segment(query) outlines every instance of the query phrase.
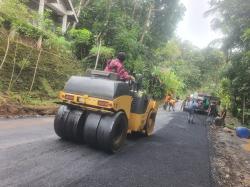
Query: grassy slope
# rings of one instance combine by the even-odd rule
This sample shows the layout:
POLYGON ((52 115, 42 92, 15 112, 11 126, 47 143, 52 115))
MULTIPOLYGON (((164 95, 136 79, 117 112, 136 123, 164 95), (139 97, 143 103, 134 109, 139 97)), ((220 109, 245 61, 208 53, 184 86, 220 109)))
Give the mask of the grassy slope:
MULTIPOLYGON (((11 40, 9 49, 6 60, 0 72, 0 105, 6 103, 13 103, 21 105, 44 106, 50 105, 54 106, 53 102, 56 101, 57 92, 62 89, 66 80, 72 75, 80 74, 84 71, 79 62, 72 57, 69 52, 66 53, 62 52, 58 52, 58 50, 50 49, 43 47, 43 51, 42 51, 38 66, 37 73, 32 91, 30 94, 28 94, 32 80, 39 52, 36 48, 32 46, 36 41, 19 36, 15 36, 14 40, 11 40), (16 60, 15 70, 13 78, 13 83, 10 90, 8 91, 9 84, 11 79, 12 69, 13 71, 14 57, 16 60), (16 51, 16 57, 14 56, 16 51), (17 46, 17 50, 15 50, 17 46)), ((7 37, 8 33, 5 29, 0 29, 0 62, 1 64, 5 54, 7 43, 7 37)))

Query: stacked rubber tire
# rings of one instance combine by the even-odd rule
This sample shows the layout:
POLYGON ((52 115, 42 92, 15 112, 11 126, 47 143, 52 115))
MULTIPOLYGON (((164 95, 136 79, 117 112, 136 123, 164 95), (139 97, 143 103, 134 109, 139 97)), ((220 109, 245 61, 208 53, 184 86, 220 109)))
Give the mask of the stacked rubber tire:
POLYGON ((78 142, 85 143, 94 147, 96 147, 108 152, 114 153, 114 152, 118 151, 123 144, 126 138, 128 127, 128 122, 126 116, 123 112, 118 112, 114 114, 109 114, 97 113, 90 111, 85 111, 69 107, 69 106, 62 105, 59 109, 55 117, 54 124, 54 128, 57 135, 63 139, 78 142))

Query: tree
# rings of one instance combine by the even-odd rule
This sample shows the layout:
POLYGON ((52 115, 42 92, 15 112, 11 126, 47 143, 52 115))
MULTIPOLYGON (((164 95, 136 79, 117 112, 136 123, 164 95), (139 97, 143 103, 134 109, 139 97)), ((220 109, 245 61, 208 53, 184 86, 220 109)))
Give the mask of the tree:
MULTIPOLYGON (((214 29, 219 29, 223 32, 225 36, 223 40, 223 49, 226 54, 229 68, 224 74, 228 79, 230 83, 230 97, 232 104, 232 109, 236 116, 239 110, 242 114, 242 109, 245 103, 249 103, 250 97, 249 99, 250 87, 249 83, 250 71, 250 46, 249 41, 250 37, 250 2, 243 0, 210 0, 211 8, 207 14, 214 15, 220 15, 214 18, 212 22, 214 29)), ((250 104, 247 104, 246 108, 250 108, 250 104)))
POLYGON ((249 27, 250 23, 250 16, 249 12, 250 10, 250 5, 249 1, 243 0, 212 0, 210 1, 211 9, 205 14, 210 15, 215 15, 215 16, 212 21, 212 26, 214 29, 218 29, 222 31, 225 36, 223 40, 223 50, 224 50, 226 54, 230 56, 233 50, 237 48, 238 50, 242 50, 244 45, 244 41, 242 40, 242 36, 249 27))
POLYGON ((71 41, 73 45, 73 50, 75 54, 75 55, 78 59, 82 59, 89 54, 89 50, 91 49, 91 44, 92 46, 93 40, 92 34, 89 30, 85 29, 71 29, 68 34, 71 41))
POLYGON ((142 74, 145 78, 144 89, 150 92, 155 92, 152 94, 159 96, 164 94, 164 89, 158 89, 158 91, 154 91, 153 89, 149 89, 159 80, 158 74, 154 74, 151 70, 155 68, 159 65, 160 61, 157 60, 155 50, 168 41, 174 31, 176 25, 180 19, 184 8, 175 0, 152 0, 148 1, 140 0, 129 0, 125 1, 117 0, 92 0, 80 15, 77 29, 85 28, 92 32, 95 42, 91 50, 90 57, 85 59, 87 60, 87 64, 92 65, 94 60, 91 56, 95 55, 99 45, 100 41, 102 41, 102 47, 100 48, 101 56, 101 62, 105 61, 104 54, 108 51, 105 49, 114 49, 113 55, 114 54, 120 51, 126 52, 127 56, 125 66, 130 72, 130 73, 135 75, 138 73, 142 74), (158 30, 154 30, 157 26, 158 30))

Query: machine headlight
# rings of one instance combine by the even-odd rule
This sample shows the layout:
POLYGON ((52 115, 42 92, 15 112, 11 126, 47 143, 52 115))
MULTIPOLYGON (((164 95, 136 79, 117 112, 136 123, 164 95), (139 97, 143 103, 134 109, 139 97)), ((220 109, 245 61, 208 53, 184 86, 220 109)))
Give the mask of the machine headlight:
POLYGON ((81 97, 78 97, 77 101, 81 103, 85 103, 85 99, 81 97))
POLYGON ((72 95, 66 94, 65 97, 65 99, 73 101, 74 99, 74 95, 72 95))
POLYGON ((109 101, 98 100, 98 104, 99 106, 108 107, 112 107, 112 103, 108 102, 109 101))

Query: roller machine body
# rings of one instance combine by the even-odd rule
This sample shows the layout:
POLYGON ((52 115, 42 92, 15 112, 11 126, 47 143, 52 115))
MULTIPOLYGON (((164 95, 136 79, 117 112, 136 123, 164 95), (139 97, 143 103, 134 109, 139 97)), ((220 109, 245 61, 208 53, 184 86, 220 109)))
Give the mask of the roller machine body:
POLYGON ((76 76, 72 76, 67 82, 64 88, 64 90, 59 93, 60 103, 61 105, 55 117, 54 126, 55 131, 58 136, 64 139, 87 143, 88 144, 99 148, 109 152, 115 152, 120 149, 124 142, 128 133, 137 132, 143 133, 147 136, 151 135, 154 128, 156 114, 158 108, 156 102, 145 95, 139 95, 137 90, 131 88, 131 85, 123 81, 119 80, 116 74, 99 71, 90 71, 87 75, 82 77, 76 76))

